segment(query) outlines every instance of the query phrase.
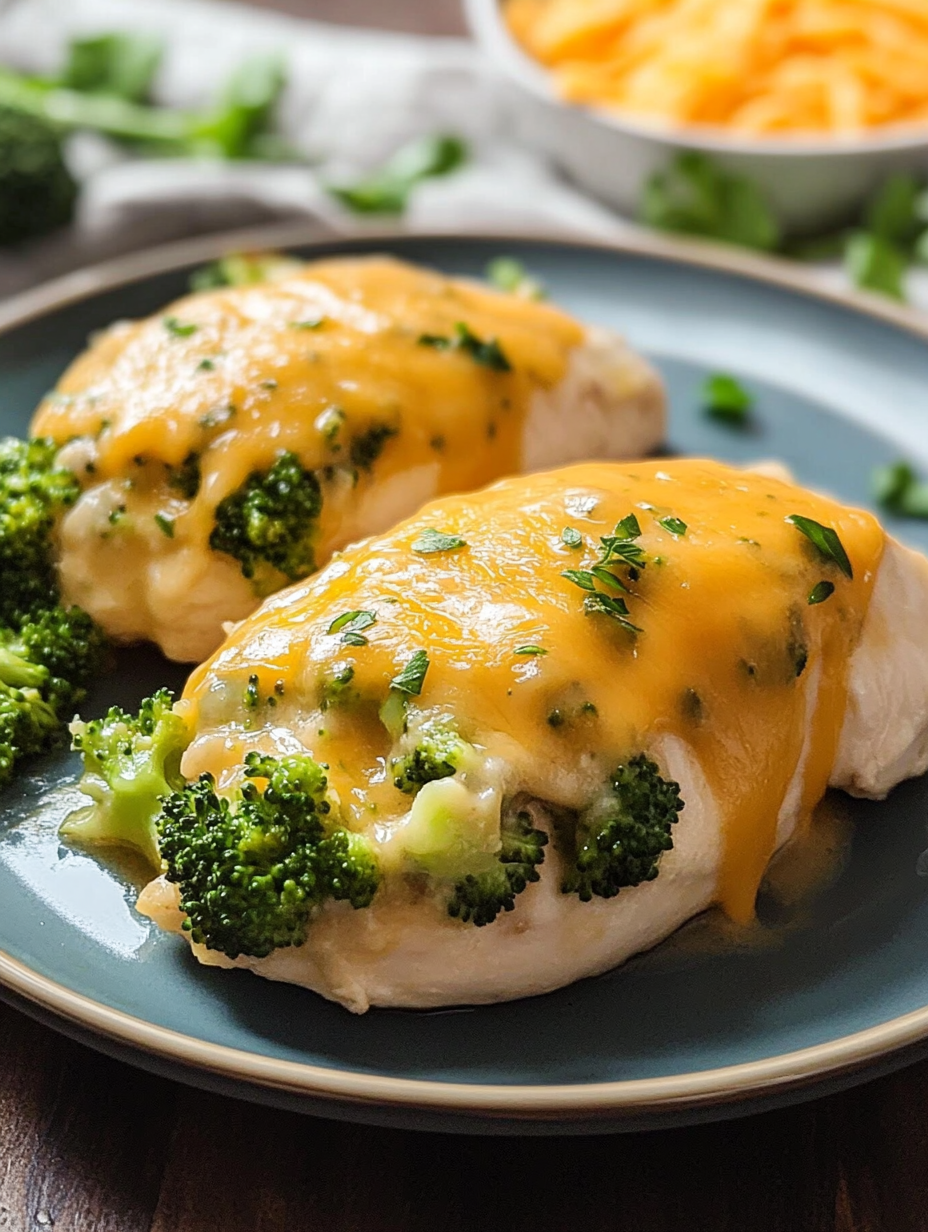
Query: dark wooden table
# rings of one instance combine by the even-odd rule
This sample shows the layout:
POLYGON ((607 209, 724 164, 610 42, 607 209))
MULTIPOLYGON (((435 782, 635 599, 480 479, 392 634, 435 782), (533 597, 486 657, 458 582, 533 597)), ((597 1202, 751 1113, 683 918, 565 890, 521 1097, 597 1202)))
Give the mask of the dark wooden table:
MULTIPOLYGON (((0 1232, 343 1232, 685 1232, 924 1232, 928 1225, 928 1062, 844 1094, 776 1113, 706 1127, 658 1133, 589 1138, 503 1139, 408 1133, 345 1125, 276 1112, 185 1088, 104 1058, 0 1005, 0 1232)), ((301 15, 437 32, 461 30, 456 0, 266 0, 301 15)))

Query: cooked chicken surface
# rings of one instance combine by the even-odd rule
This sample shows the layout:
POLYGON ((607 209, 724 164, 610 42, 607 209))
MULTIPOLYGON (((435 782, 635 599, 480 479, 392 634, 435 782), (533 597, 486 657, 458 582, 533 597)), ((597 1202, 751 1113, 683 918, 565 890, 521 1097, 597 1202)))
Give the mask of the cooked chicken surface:
MULTIPOLYGON (((223 952, 200 930, 192 946, 198 960, 304 985, 360 1013, 370 1006, 426 1006, 489 1002, 541 993, 610 968, 662 939, 695 913, 717 903, 737 922, 751 919, 757 889, 773 853, 804 830, 829 784, 876 797, 928 765, 928 636, 919 615, 928 601, 928 562, 888 538, 872 516, 783 482, 706 461, 590 464, 504 481, 472 497, 438 500, 388 534, 354 545, 313 578, 270 598, 191 679, 179 708, 190 728, 184 775, 213 774, 220 793, 235 793, 250 750, 280 758, 308 752, 325 767, 331 824, 350 830, 375 858, 379 881, 368 907, 331 900, 312 910, 303 944, 282 946, 265 955, 223 952), (508 901, 492 890, 521 858, 508 901)), ((171 881, 170 870, 144 890, 138 906, 165 928, 180 930, 181 906, 204 893, 171 881)))
POLYGON ((63 443, 60 459, 82 478, 83 494, 60 528, 60 576, 65 597, 85 608, 117 641, 152 640, 173 660, 200 661, 221 642, 223 622, 241 620, 256 608, 262 597, 311 572, 349 542, 386 529, 437 495, 474 489, 502 476, 589 457, 640 457, 661 440, 664 428, 664 395, 655 373, 611 331, 583 326, 552 306, 378 257, 280 265, 266 282, 197 292, 148 320, 118 323, 92 343, 38 410, 31 431, 63 443))

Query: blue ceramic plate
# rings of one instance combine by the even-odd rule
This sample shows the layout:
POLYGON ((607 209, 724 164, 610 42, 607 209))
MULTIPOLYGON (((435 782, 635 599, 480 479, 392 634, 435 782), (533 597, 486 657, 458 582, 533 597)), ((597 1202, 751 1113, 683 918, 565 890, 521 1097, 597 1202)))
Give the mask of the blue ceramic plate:
MULTIPOLYGON (((0 799, 0 979, 10 1000, 100 1048, 188 1081, 304 1110, 386 1124, 490 1132, 592 1131, 674 1123, 747 1111, 844 1085, 913 1056, 928 1037, 928 882, 918 875, 918 857, 927 844, 928 781, 908 782, 883 804, 850 804, 854 830, 843 872, 788 927, 771 930, 768 944, 747 948, 668 945, 607 975, 538 999, 448 1012, 373 1011, 359 1018, 302 990, 196 965, 182 941, 159 933, 133 912, 131 885, 85 856, 59 846, 55 826, 73 797, 74 759, 63 753, 36 766, 29 782, 0 799)), ((503 251, 517 256, 547 284, 554 299, 583 318, 617 327, 657 362, 670 389, 672 450, 736 461, 781 458, 802 481, 866 505, 871 467, 899 455, 927 456, 928 347, 916 323, 899 310, 809 293, 783 268, 657 244, 627 249, 505 239, 394 239, 340 245, 342 251, 382 248, 450 272, 480 275, 489 259, 503 251), (707 372, 721 368, 735 373, 757 394, 756 432, 735 434, 707 420, 699 411, 699 389, 707 372)), ((114 319, 153 312, 185 289, 189 269, 231 243, 213 242, 121 262, 26 297, 0 314, 0 430, 23 434, 33 406, 93 331, 114 319)), ((84 706, 94 714, 113 701, 132 706, 157 684, 181 684, 180 672, 147 649, 132 649, 84 706)), ((290 244, 306 255, 322 250, 277 233, 248 236, 249 244, 290 244)), ((928 547, 928 524, 891 527, 916 545, 928 547)))

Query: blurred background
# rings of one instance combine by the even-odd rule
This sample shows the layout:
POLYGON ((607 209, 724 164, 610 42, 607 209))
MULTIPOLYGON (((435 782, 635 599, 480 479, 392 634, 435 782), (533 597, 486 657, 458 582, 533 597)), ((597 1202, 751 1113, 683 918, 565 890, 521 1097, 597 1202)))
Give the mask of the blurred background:
POLYGON ((0 294, 9 294, 76 267, 165 241, 276 220, 301 220, 321 236, 369 230, 540 232, 618 239, 645 228, 800 262, 810 279, 859 288, 894 300, 928 304, 922 267, 928 256, 928 6, 905 0, 470 0, 257 0, 250 6, 214 0, 0 0, 0 294))

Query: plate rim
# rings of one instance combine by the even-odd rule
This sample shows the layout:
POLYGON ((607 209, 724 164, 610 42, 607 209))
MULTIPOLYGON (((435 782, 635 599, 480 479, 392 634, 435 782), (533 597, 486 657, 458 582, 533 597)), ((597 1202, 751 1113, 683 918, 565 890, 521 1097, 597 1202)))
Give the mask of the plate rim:
MULTIPOLYGON (((237 1082, 303 1097, 371 1107, 432 1111, 521 1120, 561 1120, 692 1109, 739 1103, 763 1095, 805 1088, 826 1078, 850 1073, 928 1038, 928 1005, 868 1028, 798 1050, 733 1065, 660 1077, 577 1084, 513 1084, 467 1083, 397 1077, 285 1059, 219 1044, 152 1023, 71 989, 0 949, 0 983, 32 1004, 90 1032, 186 1069, 202 1071, 237 1082)), ((54 310, 143 279, 211 260, 231 249, 312 247, 320 254, 359 244, 403 247, 406 242, 497 244, 541 243, 561 248, 649 258, 719 272, 796 293, 886 323, 928 342, 928 316, 869 294, 823 286, 786 260, 754 255, 716 244, 637 234, 610 240, 559 235, 555 232, 406 232, 395 229, 366 230, 358 235, 339 235, 311 220, 206 235, 123 255, 59 277, 12 297, 0 306, 0 336, 54 310)))

